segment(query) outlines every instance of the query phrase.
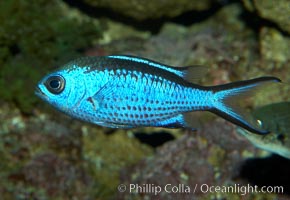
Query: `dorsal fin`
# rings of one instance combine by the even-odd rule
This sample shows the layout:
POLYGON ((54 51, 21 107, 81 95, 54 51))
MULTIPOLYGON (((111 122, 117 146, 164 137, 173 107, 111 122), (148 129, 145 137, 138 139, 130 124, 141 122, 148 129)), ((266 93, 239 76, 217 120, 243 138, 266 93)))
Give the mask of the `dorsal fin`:
POLYGON ((132 56, 126 55, 111 55, 106 57, 111 58, 125 60, 140 63, 146 64, 146 65, 159 68, 170 72, 175 74, 180 77, 190 82, 196 81, 200 79, 207 71, 207 67, 206 67, 199 65, 190 66, 182 67, 177 67, 171 66, 156 62, 155 61, 139 57, 132 56))
POLYGON ((183 69, 185 72, 183 78, 186 80, 190 82, 196 82, 202 78, 207 73, 208 69, 209 68, 201 65, 191 65, 193 66, 181 67, 177 67, 177 69, 180 68, 185 68, 183 69))

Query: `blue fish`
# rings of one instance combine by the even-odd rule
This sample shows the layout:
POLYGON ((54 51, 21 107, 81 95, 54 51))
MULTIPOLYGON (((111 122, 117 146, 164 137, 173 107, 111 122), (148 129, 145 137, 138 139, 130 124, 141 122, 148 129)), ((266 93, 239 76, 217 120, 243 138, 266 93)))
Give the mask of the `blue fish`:
POLYGON ((70 62, 61 68, 45 76, 38 84, 35 91, 36 95, 59 110, 73 117, 102 126, 114 128, 129 128, 150 126, 151 127, 182 128, 189 128, 193 129, 190 113, 194 111, 209 111, 216 114, 221 117, 254 133, 265 134, 269 132, 268 130, 263 130, 257 125, 249 120, 243 109, 237 109, 233 103, 238 99, 243 99, 244 95, 269 82, 281 82, 277 77, 264 77, 243 81, 236 82, 215 86, 203 86, 195 84, 189 81, 201 76, 206 68, 200 66, 180 67, 174 67, 166 65, 147 59, 132 56, 118 55, 111 55, 100 57, 84 57, 70 62))

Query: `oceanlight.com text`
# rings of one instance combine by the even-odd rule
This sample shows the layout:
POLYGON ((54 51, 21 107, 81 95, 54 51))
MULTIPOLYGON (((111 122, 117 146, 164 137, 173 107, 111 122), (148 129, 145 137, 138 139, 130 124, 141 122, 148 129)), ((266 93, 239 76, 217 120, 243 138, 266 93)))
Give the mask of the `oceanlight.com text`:
POLYGON ((237 184, 226 186, 210 185, 206 184, 202 184, 200 187, 200 191, 203 193, 237 193, 241 195, 245 195, 251 193, 272 193, 283 194, 283 190, 284 190, 283 186, 266 186, 258 187, 257 185, 253 185, 255 186, 249 184, 245 185, 241 185, 237 184))

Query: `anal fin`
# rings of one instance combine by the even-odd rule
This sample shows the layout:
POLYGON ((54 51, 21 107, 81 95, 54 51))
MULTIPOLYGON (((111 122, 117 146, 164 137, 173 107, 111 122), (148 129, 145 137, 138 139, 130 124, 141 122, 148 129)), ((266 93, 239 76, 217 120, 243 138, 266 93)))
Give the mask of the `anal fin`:
POLYGON ((184 114, 179 114, 175 116, 165 120, 161 121, 157 123, 157 126, 161 127, 170 128, 188 128, 192 130, 196 130, 196 129, 190 126, 186 122, 184 116, 184 114))
POLYGON ((126 124, 115 123, 111 122, 113 123, 109 122, 98 122, 95 124, 102 126, 110 128, 116 128, 116 129, 118 128, 123 129, 127 129, 134 128, 134 126, 126 124))

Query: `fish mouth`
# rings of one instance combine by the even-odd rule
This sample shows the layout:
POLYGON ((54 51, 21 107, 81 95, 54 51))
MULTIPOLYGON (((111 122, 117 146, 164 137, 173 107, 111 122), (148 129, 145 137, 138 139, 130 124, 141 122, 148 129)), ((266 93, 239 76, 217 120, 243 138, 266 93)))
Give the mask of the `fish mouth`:
POLYGON ((35 89, 35 95, 41 98, 47 99, 48 98, 46 94, 42 92, 42 91, 39 86, 36 86, 35 89))

